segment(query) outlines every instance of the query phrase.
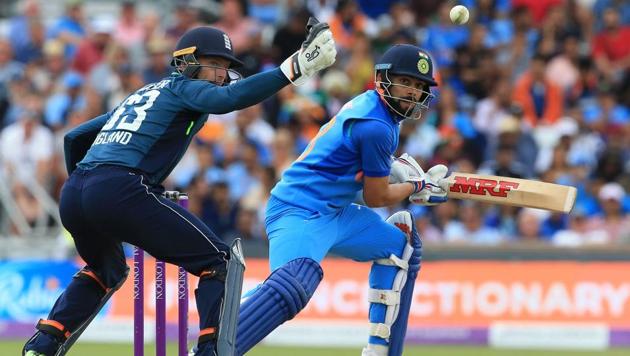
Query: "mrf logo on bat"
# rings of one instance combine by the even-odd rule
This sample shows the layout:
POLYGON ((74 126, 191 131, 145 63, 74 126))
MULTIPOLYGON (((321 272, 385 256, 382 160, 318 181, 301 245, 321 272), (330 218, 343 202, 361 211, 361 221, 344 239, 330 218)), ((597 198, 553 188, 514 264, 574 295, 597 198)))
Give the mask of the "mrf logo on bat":
POLYGON ((491 179, 474 178, 470 177, 456 176, 454 179, 454 183, 450 188, 450 192, 458 192, 467 194, 482 195, 489 195, 497 197, 507 197, 508 192, 519 187, 519 183, 510 181, 497 180, 491 179))

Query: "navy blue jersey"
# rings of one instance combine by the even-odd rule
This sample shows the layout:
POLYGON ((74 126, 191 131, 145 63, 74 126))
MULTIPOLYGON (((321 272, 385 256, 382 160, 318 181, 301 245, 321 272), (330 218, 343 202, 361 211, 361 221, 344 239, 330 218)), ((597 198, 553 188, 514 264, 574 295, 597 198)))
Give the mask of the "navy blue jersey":
POLYGON ((69 172, 74 170, 76 162, 83 169, 91 169, 97 166, 107 164, 128 167, 146 174, 150 184, 159 184, 167 177, 182 157, 194 136, 203 126, 209 114, 221 114, 247 107, 257 103, 272 95, 289 83, 280 70, 275 70, 258 74, 228 86, 218 86, 203 80, 193 80, 179 74, 174 74, 158 82, 147 85, 130 95, 114 110, 74 129, 65 138, 66 162, 69 172), (92 145, 83 157, 87 144, 92 145))

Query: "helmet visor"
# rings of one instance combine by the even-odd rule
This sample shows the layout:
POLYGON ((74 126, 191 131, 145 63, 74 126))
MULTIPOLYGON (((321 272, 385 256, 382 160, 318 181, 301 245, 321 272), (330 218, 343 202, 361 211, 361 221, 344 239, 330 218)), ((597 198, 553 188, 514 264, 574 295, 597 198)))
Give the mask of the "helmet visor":
POLYGON ((208 68, 214 72, 213 76, 214 80, 208 80, 216 85, 223 86, 233 84, 243 78, 239 73, 232 69, 211 65, 200 64, 194 55, 190 54, 185 56, 173 58, 173 65, 176 71, 181 74, 197 80, 207 80, 205 79, 197 78, 202 68, 208 68))
POLYGON ((420 119, 423 113, 429 108, 431 101, 435 96, 430 90, 430 83, 424 82, 422 87, 418 88, 392 82, 387 69, 382 72, 381 80, 378 80, 378 75, 375 79, 376 88, 382 88, 381 95, 385 98, 388 105, 395 113, 406 119, 412 119, 416 120, 420 119), (404 93, 408 93, 411 95, 403 96, 399 96, 392 94, 393 92, 404 93))

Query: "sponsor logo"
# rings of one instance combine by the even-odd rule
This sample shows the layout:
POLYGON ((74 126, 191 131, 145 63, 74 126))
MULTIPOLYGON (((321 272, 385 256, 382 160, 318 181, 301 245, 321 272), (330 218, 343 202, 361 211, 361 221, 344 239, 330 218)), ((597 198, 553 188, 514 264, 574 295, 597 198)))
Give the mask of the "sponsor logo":
POLYGON ((314 50, 309 53, 308 51, 305 55, 307 62, 310 62, 316 58, 320 55, 320 47, 316 45, 314 50))
POLYGON ((455 183, 450 187, 450 191, 468 194, 479 195, 487 195, 499 197, 507 197, 507 193, 512 190, 518 188, 520 184, 516 182, 489 179, 473 178, 456 176, 454 179, 455 183))
POLYGON ((32 322, 47 315, 58 297, 69 283, 76 268, 74 264, 67 262, 9 262, 0 264, 0 321, 32 322))

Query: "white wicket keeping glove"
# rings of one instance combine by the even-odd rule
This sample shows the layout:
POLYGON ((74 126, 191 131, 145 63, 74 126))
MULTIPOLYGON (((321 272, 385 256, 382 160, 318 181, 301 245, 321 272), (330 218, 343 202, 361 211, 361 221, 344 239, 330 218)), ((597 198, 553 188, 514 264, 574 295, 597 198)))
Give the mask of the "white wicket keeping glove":
POLYGON ((425 173, 425 184, 424 189, 410 195, 409 200, 412 203, 420 205, 434 205, 445 202, 448 198, 447 195, 447 191, 442 188, 446 184, 444 184, 448 169, 445 165, 440 164, 432 167, 425 173))
POLYGON ((313 16, 308 21, 307 28, 308 34, 300 49, 284 61, 280 66, 281 71, 294 85, 298 86, 302 84, 320 70, 330 66, 335 62, 337 52, 332 34, 327 23, 319 23, 313 16))

